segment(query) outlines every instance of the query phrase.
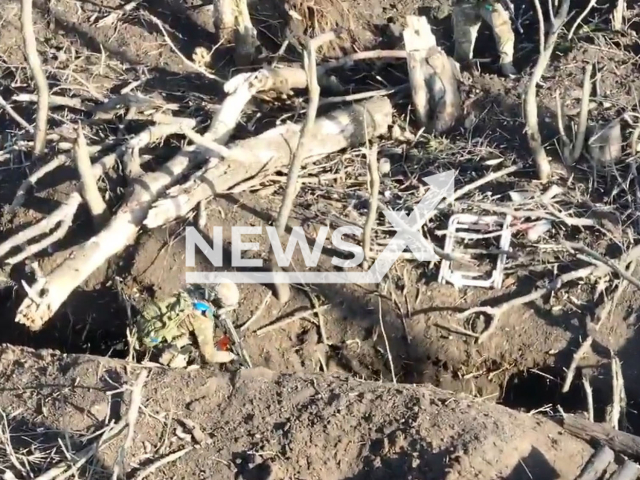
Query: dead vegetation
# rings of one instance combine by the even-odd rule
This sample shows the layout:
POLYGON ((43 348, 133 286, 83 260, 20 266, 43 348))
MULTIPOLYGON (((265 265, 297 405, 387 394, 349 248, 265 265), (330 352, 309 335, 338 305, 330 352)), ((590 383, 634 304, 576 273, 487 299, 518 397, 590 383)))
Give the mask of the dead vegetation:
MULTIPOLYGON (((579 373, 587 400, 584 410, 593 421, 594 400, 589 377, 581 366, 601 326, 611 318, 625 289, 640 289, 637 277, 640 195, 637 167, 640 106, 609 98, 600 86, 603 73, 600 57, 575 63, 583 77, 577 98, 559 87, 550 94, 542 88, 559 49, 565 53, 589 35, 596 51, 608 49, 632 37, 623 2, 617 2, 604 34, 580 27, 595 6, 591 1, 575 21, 569 20, 570 0, 550 6, 548 27, 541 2, 534 2, 539 41, 537 60, 526 73, 521 115, 529 152, 502 149, 475 132, 485 112, 473 111, 473 82, 437 43, 427 17, 408 15, 403 33, 404 49, 363 51, 343 57, 327 58, 328 43, 348 40, 353 29, 345 22, 338 28, 334 17, 318 6, 292 5, 289 21, 314 34, 304 47, 303 63, 280 64, 286 44, 271 63, 259 65, 261 47, 245 1, 214 1, 214 22, 221 45, 234 44, 234 64, 249 69, 223 79, 202 50, 190 61, 174 44, 163 21, 147 12, 141 15, 159 28, 163 38, 188 66, 222 87, 225 96, 212 115, 206 99, 188 94, 173 100, 136 92, 142 77, 113 93, 97 89, 72 70, 61 73, 61 78, 74 78, 88 94, 81 99, 48 90, 52 71, 42 68, 35 39, 30 0, 23 0, 21 13, 25 56, 36 92, 2 101, 2 108, 18 132, 3 153, 5 160, 30 154, 35 167, 18 189, 7 213, 14 216, 40 181, 72 164, 78 182, 62 204, 35 223, 2 240, 0 256, 7 266, 27 261, 38 271, 38 258, 66 237, 85 204, 93 221, 91 237, 67 249, 61 261, 31 281, 21 279, 21 301, 13 320, 35 332, 43 329, 70 297, 91 275, 136 242, 141 232, 189 220, 197 208, 204 226, 208 202, 223 195, 247 192, 253 195, 282 197, 274 227, 282 244, 295 206, 315 204, 316 221, 333 229, 346 225, 361 227, 366 271, 393 242, 393 229, 383 225, 380 213, 413 211, 432 188, 423 179, 452 170, 458 172, 455 194, 438 200, 413 232, 433 246, 437 263, 444 259, 448 268, 486 266, 490 258, 510 255, 504 266, 507 275, 538 269, 535 288, 507 299, 487 301, 452 315, 446 327, 478 345, 488 343, 500 331, 501 321, 514 307, 552 299, 597 311, 586 318, 583 336, 561 383, 565 394, 579 373), (496 232, 467 233, 465 239, 477 242, 466 254, 447 248, 447 221, 456 214, 507 219, 511 245, 505 252, 496 232), (374 69, 381 63, 402 66, 400 82, 392 85, 374 69), (353 94, 344 79, 356 70, 368 86, 353 94), (269 120, 249 137, 245 125, 263 121, 254 108, 259 101, 269 120), (24 102, 38 104, 32 121, 24 118, 13 108, 24 102), (556 123, 558 134, 548 138, 548 116, 556 123), (114 176, 127 186, 112 191, 109 185, 114 176), (597 115, 593 104, 612 106, 604 115, 597 115), (577 300, 563 291, 576 288, 584 294, 577 300), (578 98, 580 107, 568 112, 566 105, 578 98), (556 110, 551 116, 544 107, 550 98, 556 110), (124 133, 134 123, 138 133, 124 133)), ((390 281, 368 292, 376 297, 385 359, 395 383, 403 372, 391 351, 382 311, 382 299, 393 305, 406 325, 428 285, 418 285, 419 297, 409 301, 407 279, 401 292, 390 281)), ((323 314, 328 304, 309 294, 314 307, 285 316, 253 331, 259 336, 306 318, 318 326, 321 347, 331 350, 323 314)), ((612 395, 607 420, 612 429, 622 429, 628 402, 620 360, 611 352, 612 395)), ((271 281, 281 307, 291 298, 290 286, 279 275, 282 271, 271 254, 271 281)), ((100 441, 76 454, 78 464, 56 467, 56 476, 79 467, 100 448, 100 441)), ((131 434, 122 447, 114 478, 127 472, 131 434)), ((425 260, 402 251, 402 264, 417 269, 425 260)), ((253 317, 241 326, 238 344, 269 300, 267 296, 253 317)), ((616 52, 630 64, 639 65, 634 55, 616 46, 616 52)), ((117 71, 120 67, 101 58, 100 69, 117 71)), ((126 424, 132 433, 138 409, 133 408, 126 424)), ((120 14, 134 13, 140 2, 129 2, 120 14)), ((112 14, 101 21, 116 25, 121 18, 112 14)), ((101 441, 123 430, 106 429, 101 441)), ((166 458, 174 461, 189 450, 181 450, 166 458)))

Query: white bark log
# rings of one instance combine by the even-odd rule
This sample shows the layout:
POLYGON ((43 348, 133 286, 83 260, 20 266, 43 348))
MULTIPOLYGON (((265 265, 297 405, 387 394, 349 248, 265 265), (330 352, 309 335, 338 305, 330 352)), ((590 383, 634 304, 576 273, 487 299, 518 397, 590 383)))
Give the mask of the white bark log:
MULTIPOLYGON (((227 161, 212 165, 208 165, 189 181, 168 191, 166 196, 154 204, 144 223, 148 228, 155 228, 187 214, 201 201, 206 199, 217 193, 225 192, 241 182, 259 173, 266 174, 285 167, 289 163, 292 145, 297 145, 301 126, 289 124, 272 129, 257 137, 239 142, 231 147, 231 152, 244 161, 227 161)), ((366 142, 364 126, 366 114, 367 133, 370 139, 385 132, 391 122, 392 108, 388 98, 380 97, 336 111, 317 120, 314 125, 305 158, 316 158, 352 146, 366 142)))
MULTIPOLYGON (((16 321, 38 331, 54 314, 72 291, 107 260, 133 242, 154 201, 195 162, 194 157, 198 158, 196 149, 190 146, 156 172, 148 173, 137 181, 124 205, 103 230, 87 242, 73 249, 68 259, 51 272, 46 278, 45 284, 35 293, 39 300, 28 297, 20 306, 16 315, 16 321)), ((238 143, 232 150, 234 158, 247 158, 242 162, 234 161, 224 162, 219 166, 211 165, 204 178, 212 182, 217 191, 222 191, 256 174, 268 164, 269 168, 282 167, 289 162, 290 146, 296 143, 300 126, 286 126, 274 129, 258 137, 238 143)), ((335 112, 316 123, 317 139, 309 148, 310 156, 323 155, 346 147, 364 142, 367 134, 371 137, 384 132, 391 122, 392 110, 388 98, 378 98, 342 111, 335 112), (366 113, 367 133, 363 128, 366 113)), ((240 115, 242 108, 252 95, 248 82, 243 84, 225 101, 211 130, 209 138, 223 144, 240 115)), ((195 203, 211 195, 209 188, 205 183, 204 194, 195 203)))

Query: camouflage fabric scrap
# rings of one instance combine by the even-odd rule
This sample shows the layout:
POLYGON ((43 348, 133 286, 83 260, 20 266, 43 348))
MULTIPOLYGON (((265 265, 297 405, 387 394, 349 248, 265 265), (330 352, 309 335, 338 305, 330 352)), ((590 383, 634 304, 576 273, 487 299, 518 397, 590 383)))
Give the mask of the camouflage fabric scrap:
POLYGON ((139 338, 143 346, 150 350, 160 346, 167 345, 183 346, 190 343, 191 334, 193 333, 197 340, 199 350, 208 363, 215 363, 216 354, 213 334, 214 326, 213 317, 214 309, 209 309, 207 317, 195 309, 192 298, 185 292, 181 291, 169 298, 160 302, 150 300, 142 310, 137 320, 139 338))

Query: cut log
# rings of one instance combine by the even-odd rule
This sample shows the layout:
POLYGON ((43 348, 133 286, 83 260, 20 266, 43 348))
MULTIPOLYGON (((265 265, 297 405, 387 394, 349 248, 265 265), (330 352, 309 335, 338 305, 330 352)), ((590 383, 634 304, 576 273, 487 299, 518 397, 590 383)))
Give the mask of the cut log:
MULTIPOLYGON (((176 182, 190 167, 197 165, 198 151, 193 147, 188 147, 157 171, 149 173, 136 180, 124 205, 101 232, 85 243, 73 249, 68 258, 45 278, 45 284, 35 292, 36 297, 27 297, 20 306, 16 315, 16 322, 24 324, 32 330, 39 330, 54 314, 72 291, 107 260, 133 242, 153 203, 171 184, 176 182)), ((301 125, 286 125, 269 131, 258 137, 240 142, 231 148, 232 157, 247 159, 243 161, 234 160, 211 164, 198 185, 184 201, 190 205, 196 206, 200 201, 209 197, 213 191, 223 191, 261 172, 283 167, 289 163, 292 145, 297 143, 301 125)), ((387 98, 376 98, 365 103, 332 113, 316 122, 311 143, 306 158, 314 158, 352 146, 364 143, 366 139, 379 135, 388 129, 392 118, 392 107, 387 98)), ((244 106, 252 94, 246 83, 224 102, 208 138, 223 144, 238 119, 244 106)), ((157 213, 165 218, 178 215, 172 206, 176 200, 171 199, 153 206, 157 213)))
POLYGON ((598 480, 602 475, 610 464, 614 459, 614 452, 606 446, 603 445, 593 454, 583 468, 579 476, 574 480, 598 480))
POLYGON ((435 37, 432 33, 426 18, 409 15, 407 19, 407 28, 404 32, 404 38, 413 102, 419 124, 430 132, 441 133, 452 127, 461 113, 461 101, 458 86, 458 78, 456 64, 437 46, 435 37))
MULTIPOLYGON (((168 191, 166 196, 154 204, 144 223, 149 228, 155 228, 187 214, 201 201, 206 199, 217 193, 222 193, 229 190, 241 182, 260 174, 265 175, 289 165, 292 146, 297 144, 301 126, 289 124, 272 129, 257 137, 239 142, 231 146, 231 151, 244 161, 227 161, 208 166, 187 182, 168 191)), ((365 143, 367 137, 372 138, 386 132, 392 120, 392 109, 390 101, 384 97, 378 97, 331 113, 315 122, 305 155, 306 159, 318 158, 339 150, 365 143)))
POLYGON ((608 425, 599 423, 593 423, 572 415, 566 415, 562 421, 562 425, 564 429, 576 437, 588 442, 595 440, 608 447, 615 452, 637 459, 640 458, 640 437, 635 436, 627 433, 615 430, 608 425))
POLYGON ((245 66, 251 64, 255 57, 260 44, 257 39, 257 33, 252 24, 248 9, 247 0, 213 0, 213 15, 214 25, 219 36, 219 40, 224 44, 234 44, 234 60, 238 66, 245 66))
POLYGON ((636 480, 640 474, 640 466, 630 460, 626 460, 625 462, 616 472, 609 480, 636 480))

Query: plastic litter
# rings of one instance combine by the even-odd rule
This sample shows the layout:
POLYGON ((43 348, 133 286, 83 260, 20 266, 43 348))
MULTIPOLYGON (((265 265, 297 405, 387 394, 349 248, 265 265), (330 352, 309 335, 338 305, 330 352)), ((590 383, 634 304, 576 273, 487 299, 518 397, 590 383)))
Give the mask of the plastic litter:
POLYGON ((484 273, 464 270, 453 270, 451 260, 442 259, 439 277, 439 283, 449 282, 456 287, 465 286, 470 286, 500 289, 502 284, 504 267, 511 240, 511 232, 510 225, 512 218, 508 215, 504 217, 494 216, 481 216, 469 214, 455 214, 450 218, 444 250, 447 254, 456 255, 464 254, 464 249, 455 249, 455 243, 457 239, 470 240, 489 239, 493 237, 499 237, 499 249, 497 253, 491 253, 485 252, 485 255, 497 257, 495 265, 490 275, 484 278, 480 278, 484 273))

